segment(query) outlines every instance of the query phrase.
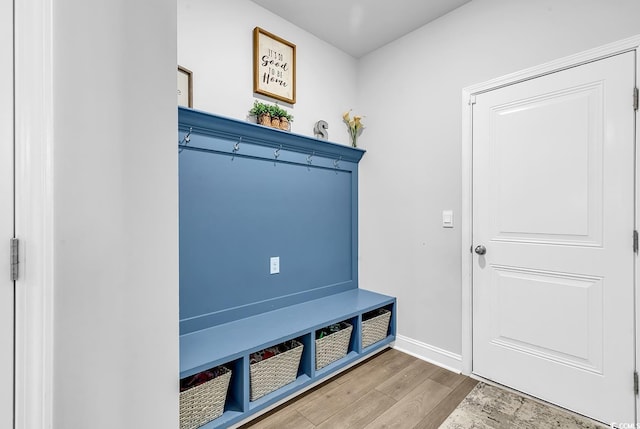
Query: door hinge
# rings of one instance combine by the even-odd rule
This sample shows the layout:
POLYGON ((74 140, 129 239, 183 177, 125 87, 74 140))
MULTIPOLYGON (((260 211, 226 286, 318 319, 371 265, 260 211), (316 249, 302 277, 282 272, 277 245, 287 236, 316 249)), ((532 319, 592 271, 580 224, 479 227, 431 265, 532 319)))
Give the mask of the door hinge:
POLYGON ((639 247, 639 235, 637 230, 634 230, 633 233, 633 249, 634 253, 638 253, 639 247))
POLYGON ((639 97, 640 99, 639 91, 638 87, 635 87, 634 90, 633 98, 633 102, 634 110, 637 111, 638 111, 639 107, 639 97))
POLYGON ((636 371, 634 371, 634 376, 633 374, 634 380, 634 391, 635 395, 638 395, 639 393, 639 387, 638 372, 636 371))
POLYGON ((19 240, 16 238, 10 238, 10 271, 11 281, 15 281, 18 280, 19 272, 19 240))

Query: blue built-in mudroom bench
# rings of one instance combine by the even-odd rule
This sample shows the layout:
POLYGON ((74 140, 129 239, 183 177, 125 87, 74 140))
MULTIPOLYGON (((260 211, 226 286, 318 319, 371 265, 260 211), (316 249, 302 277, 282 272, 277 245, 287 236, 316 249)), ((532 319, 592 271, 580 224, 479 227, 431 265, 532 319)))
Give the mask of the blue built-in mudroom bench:
POLYGON ((205 428, 229 427, 290 397, 321 380, 390 345, 395 338, 396 298, 358 288, 358 163, 365 151, 354 148, 181 107, 179 113, 180 287, 180 378, 184 380, 209 369, 222 365, 230 370, 231 376, 222 415, 201 426, 205 428), (254 353, 283 343, 293 339, 304 346, 294 381, 257 398, 251 389, 250 357, 254 353), (325 328, 344 321, 352 328, 346 354, 329 364, 316 362, 316 339, 325 328), (390 315, 390 321, 374 344, 363 344, 363 328, 370 329, 366 320, 374 310, 390 315))

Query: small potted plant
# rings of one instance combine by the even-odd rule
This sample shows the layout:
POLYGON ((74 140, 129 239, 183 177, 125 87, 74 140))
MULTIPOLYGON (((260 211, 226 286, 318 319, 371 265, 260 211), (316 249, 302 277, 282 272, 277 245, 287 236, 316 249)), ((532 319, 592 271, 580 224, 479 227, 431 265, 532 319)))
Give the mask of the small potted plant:
POLYGON ((276 104, 274 105, 269 105, 255 100, 253 107, 249 111, 249 116, 255 116, 258 124, 288 131, 290 128, 290 123, 293 119, 293 116, 276 104))
POLYGON ((290 130, 290 124, 293 120, 293 116, 283 109, 278 107, 278 112, 277 112, 280 118, 280 129, 287 131, 290 130))
POLYGON ((276 104, 277 105, 273 105, 269 106, 269 113, 271 117, 271 127, 280 129, 280 115, 281 111, 280 107, 276 104))
POLYGON ((262 103, 255 99, 252 109, 248 112, 251 116, 255 116, 257 120, 257 123, 268 126, 271 126, 270 106, 264 103, 262 103))

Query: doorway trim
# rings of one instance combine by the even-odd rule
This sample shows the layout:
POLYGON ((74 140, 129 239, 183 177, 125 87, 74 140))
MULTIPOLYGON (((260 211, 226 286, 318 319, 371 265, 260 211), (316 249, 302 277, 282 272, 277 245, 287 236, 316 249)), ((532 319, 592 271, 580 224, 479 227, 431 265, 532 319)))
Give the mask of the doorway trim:
MULTIPOLYGON (((473 276, 472 278, 473 257, 471 252, 473 235, 472 157, 473 153, 472 136, 473 114, 472 106, 476 95, 588 63, 633 50, 636 54, 636 85, 640 84, 639 76, 638 51, 640 47, 640 35, 632 37, 514 73, 478 84, 463 88, 462 93, 462 217, 461 227, 462 243, 461 249, 462 289, 462 372, 471 375, 473 367, 472 300, 473 276)), ((639 196, 640 197, 640 176, 636 171, 635 184, 635 207, 634 220, 636 230, 640 224, 639 196)), ((635 311, 637 316, 640 303, 637 273, 640 273, 640 258, 636 255, 634 264, 635 278, 635 311)), ((639 343, 640 321, 635 317, 636 346, 635 357, 636 369, 640 367, 640 350, 639 343)), ((635 131, 636 145, 640 134, 640 128, 636 114, 635 131)), ((636 150, 636 166, 640 165, 640 151, 636 150)), ((632 105, 632 94, 630 89, 630 109, 632 105)), ((636 414, 638 415, 638 402, 636 397, 636 414)))
POLYGON ((15 341, 15 429, 39 428, 48 429, 53 428, 53 317, 54 269, 53 126, 53 65, 52 61, 53 43, 53 0, 25 0, 14 2, 14 32, 15 102, 14 106, 15 136, 15 233, 20 242, 20 260, 19 277, 16 282, 15 341))

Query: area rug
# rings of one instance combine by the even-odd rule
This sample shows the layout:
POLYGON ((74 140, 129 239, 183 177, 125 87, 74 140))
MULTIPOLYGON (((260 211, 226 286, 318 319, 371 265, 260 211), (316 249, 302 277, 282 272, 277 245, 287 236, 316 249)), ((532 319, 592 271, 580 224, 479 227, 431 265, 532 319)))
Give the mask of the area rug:
POLYGON ((439 429, 577 429, 605 429, 609 427, 569 412, 558 409, 484 383, 478 383, 475 387, 444 422, 439 429))

